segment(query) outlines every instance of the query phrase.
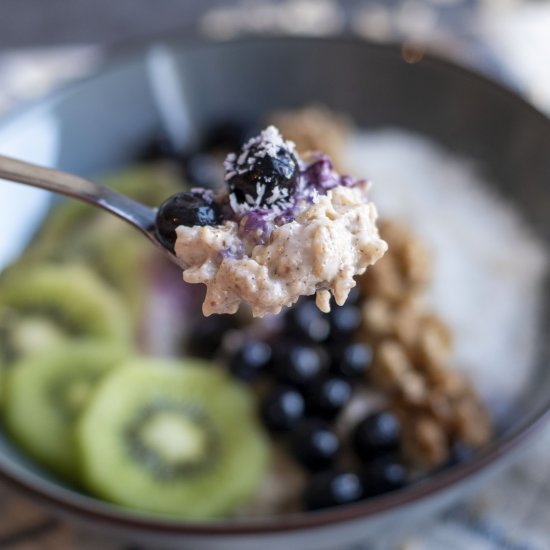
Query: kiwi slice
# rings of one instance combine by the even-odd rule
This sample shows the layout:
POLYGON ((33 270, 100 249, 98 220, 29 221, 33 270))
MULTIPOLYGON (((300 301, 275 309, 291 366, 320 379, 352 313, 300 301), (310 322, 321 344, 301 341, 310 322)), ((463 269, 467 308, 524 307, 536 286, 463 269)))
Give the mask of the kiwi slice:
POLYGON ((83 482, 93 494, 118 504, 149 512, 192 519, 205 519, 229 515, 256 492, 265 473, 269 452, 267 440, 256 419, 254 398, 249 389, 230 378, 228 374, 206 362, 195 360, 184 361, 152 359, 136 359, 112 372, 102 382, 85 409, 77 427, 77 439, 81 453, 83 482))
POLYGON ((21 269, 10 272, 0 283, 0 363, 10 363, 23 356, 41 351, 71 339, 88 338, 131 345, 131 324, 128 313, 116 293, 108 287, 89 269, 80 265, 65 265, 41 264, 25 270, 21 269))
MULTIPOLYGON (((156 261, 155 256, 158 252, 142 235, 113 216, 98 216, 93 223, 89 224, 85 231, 80 238, 72 242, 68 253, 68 258, 80 258, 104 280, 110 286, 115 289, 135 319, 139 318, 144 306, 147 288, 149 265, 156 261)), ((159 253, 159 261, 165 261, 159 253)))
POLYGON ((108 370, 124 359, 128 351, 118 346, 99 344, 95 342, 79 342, 24 359, 14 368, 5 373, 5 389, 4 416, 6 428, 15 441, 27 452, 39 462, 63 477, 76 480, 77 466, 77 456, 73 428, 74 422, 98 381, 108 370))

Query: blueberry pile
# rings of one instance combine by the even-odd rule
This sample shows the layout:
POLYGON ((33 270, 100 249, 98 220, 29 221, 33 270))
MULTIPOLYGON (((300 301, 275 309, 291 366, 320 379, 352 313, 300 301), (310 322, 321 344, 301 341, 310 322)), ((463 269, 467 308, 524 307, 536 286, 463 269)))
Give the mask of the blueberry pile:
POLYGON ((343 307, 334 306, 329 314, 321 313, 312 298, 304 298, 284 314, 280 325, 259 337, 254 335, 235 318, 228 316, 205 318, 196 326, 187 344, 192 353, 206 357, 219 356, 233 376, 256 387, 260 398, 260 417, 275 441, 281 442, 293 458, 308 474, 308 482, 302 497, 304 507, 311 510, 349 503, 399 488, 407 484, 407 472, 400 456, 400 426, 395 414, 385 410, 370 413, 345 432, 337 427, 342 412, 358 389, 369 386, 368 377, 373 352, 369 345, 355 339, 361 320, 358 293, 354 292, 343 307), (242 341, 237 347, 225 346, 221 335, 227 332, 240 335, 242 341))

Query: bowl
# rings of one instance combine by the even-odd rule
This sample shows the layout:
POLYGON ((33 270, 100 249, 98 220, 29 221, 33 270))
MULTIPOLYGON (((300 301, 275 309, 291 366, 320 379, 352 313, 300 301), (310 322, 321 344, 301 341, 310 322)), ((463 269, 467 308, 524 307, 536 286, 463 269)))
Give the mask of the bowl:
MULTIPOLYGON (((548 209, 550 202, 550 121, 519 97, 481 76, 430 55, 403 58, 400 47, 375 45, 354 39, 273 38, 264 40, 252 39, 220 44, 183 45, 172 42, 139 51, 102 69, 98 74, 4 118, 0 126, 0 152, 91 177, 129 164, 152 135, 163 127, 163 120, 177 121, 181 142, 191 142, 198 131, 216 121, 225 118, 254 120, 273 108, 298 107, 315 101, 348 115, 363 128, 399 127, 423 134, 450 150, 475 160, 494 184, 496 191, 515 204, 538 237, 550 248, 548 209), (159 70, 173 85, 159 88, 159 70)), ((275 517, 204 522, 187 522, 142 514, 102 502, 65 485, 35 466, 0 431, 0 478, 49 509, 110 534, 146 544, 199 549, 341 548, 358 541, 382 540, 408 529, 479 486, 511 461, 550 419, 550 342, 542 337, 537 359, 510 415, 499 425, 496 439, 474 459, 437 473, 402 490, 338 509, 275 517)), ((46 212, 50 198, 46 192, 0 182, 0 267, 18 254, 46 212)), ((549 286, 539 302, 544 315, 539 334, 548 334, 550 305, 549 286)))

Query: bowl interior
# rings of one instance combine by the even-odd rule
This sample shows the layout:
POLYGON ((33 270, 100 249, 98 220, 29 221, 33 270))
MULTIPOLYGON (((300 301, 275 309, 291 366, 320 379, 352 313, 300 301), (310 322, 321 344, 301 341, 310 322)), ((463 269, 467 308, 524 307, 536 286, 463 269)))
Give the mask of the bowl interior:
MULTIPOLYGON (((177 113, 182 140, 192 142, 199 131, 219 119, 260 120, 265 113, 277 108, 297 107, 316 102, 348 115, 362 128, 401 127, 424 135, 455 152, 476 160, 497 190, 520 209, 533 230, 550 250, 550 225, 547 218, 550 201, 550 122, 512 94, 487 81, 468 72, 428 56, 411 65, 403 60, 398 47, 373 46, 354 40, 317 40, 295 39, 172 48, 141 53, 10 118, 0 126, 0 152, 91 176, 132 163, 138 150, 163 126, 158 82, 152 85, 154 59, 167 54, 163 68, 178 79, 179 97, 170 107, 177 113)), ((0 187, 0 266, 17 254, 45 211, 49 198, 46 193, 1 182, 0 187)), ((517 436, 548 408, 550 391, 550 343, 541 336, 538 357, 514 410, 500 428, 500 436, 487 453, 497 451, 501 442, 517 436)), ((0 469, 46 492, 54 489, 65 498, 91 500, 58 483, 20 454, 0 431, 0 469)), ((540 326, 540 336, 549 333, 550 307, 548 292, 539 298, 544 318, 540 326)))

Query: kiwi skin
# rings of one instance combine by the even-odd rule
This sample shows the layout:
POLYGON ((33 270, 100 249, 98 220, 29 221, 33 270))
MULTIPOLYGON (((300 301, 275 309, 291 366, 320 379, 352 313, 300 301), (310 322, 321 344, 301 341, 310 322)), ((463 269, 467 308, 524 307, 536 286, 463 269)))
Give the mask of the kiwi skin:
POLYGON ((89 341, 81 341, 23 359, 3 374, 5 385, 4 422, 8 433, 19 446, 38 462, 62 478, 74 483, 78 481, 78 456, 74 439, 74 422, 102 376, 126 358, 129 352, 123 347, 89 341))
POLYGON ((77 423, 76 434, 81 460, 81 478, 84 485, 92 494, 113 503, 151 513, 188 519, 202 520, 228 516, 254 496, 265 474, 270 454, 268 439, 256 418, 256 404, 250 389, 233 380, 222 370, 200 360, 178 360, 141 358, 131 360, 118 368, 103 379, 77 423), (217 434, 218 455, 203 469, 170 478, 159 475, 151 466, 132 454, 125 436, 139 414, 152 403, 170 405, 176 403, 203 412, 217 434))

